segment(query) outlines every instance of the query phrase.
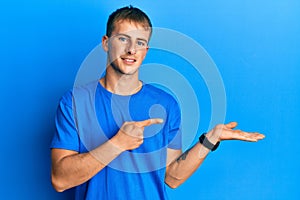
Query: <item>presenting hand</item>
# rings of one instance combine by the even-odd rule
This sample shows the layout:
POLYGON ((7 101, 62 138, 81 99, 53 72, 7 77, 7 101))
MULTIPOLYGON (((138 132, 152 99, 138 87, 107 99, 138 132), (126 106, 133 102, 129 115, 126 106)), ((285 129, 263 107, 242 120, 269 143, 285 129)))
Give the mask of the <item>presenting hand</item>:
POLYGON ((215 126, 211 131, 206 134, 206 136, 209 140, 211 142, 214 144, 218 142, 218 141, 229 140, 239 140, 246 141, 255 142, 264 138, 266 136, 262 134, 255 132, 247 132, 240 130, 232 130, 237 126, 237 122, 231 122, 229 123, 224 125, 222 124, 215 126))
POLYGON ((112 138, 112 142, 117 146, 123 150, 132 150, 138 148, 143 142, 144 134, 144 127, 149 126, 154 124, 158 124, 163 123, 163 120, 159 118, 155 118, 151 119, 148 119, 143 121, 133 122, 135 121, 129 122, 125 122, 120 129, 116 135, 112 138))

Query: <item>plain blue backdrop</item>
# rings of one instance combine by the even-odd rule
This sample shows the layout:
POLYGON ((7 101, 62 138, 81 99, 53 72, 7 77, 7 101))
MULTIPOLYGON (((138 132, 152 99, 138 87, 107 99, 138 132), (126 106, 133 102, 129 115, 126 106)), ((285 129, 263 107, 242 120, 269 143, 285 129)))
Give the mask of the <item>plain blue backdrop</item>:
MULTIPOLYGON (((224 82, 227 98, 226 122, 233 120, 239 121, 239 128, 250 131, 258 131, 266 134, 266 139, 257 143, 246 143, 235 141, 224 141, 217 151, 209 155, 205 162, 193 176, 176 190, 168 190, 170 199, 288 199, 300 199, 298 184, 300 163, 299 158, 299 121, 300 79, 300 2, 296 0, 268 0, 188 1, 120 1, 73 0, 19 1, 13 0, 8 2, 1 2, 0 11, 0 43, 1 47, 0 56, 1 60, 0 75, 1 102, 0 106, 1 116, 1 165, 0 169, 1 185, 0 199, 72 199, 72 191, 57 194, 50 184, 50 153, 49 146, 54 129, 54 116, 58 101, 62 94, 73 86, 77 71, 87 55, 101 41, 108 15, 119 7, 131 4, 144 10, 150 17, 154 26, 172 29, 188 35, 204 47, 218 67, 224 82)), ((204 119, 199 131, 204 131, 208 120, 204 119)))

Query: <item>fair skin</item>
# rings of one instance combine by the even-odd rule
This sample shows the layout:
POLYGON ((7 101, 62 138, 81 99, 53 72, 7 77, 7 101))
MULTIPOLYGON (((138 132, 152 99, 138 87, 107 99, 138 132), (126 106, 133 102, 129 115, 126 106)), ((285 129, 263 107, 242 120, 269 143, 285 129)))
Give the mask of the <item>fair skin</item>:
MULTIPOLYGON (((162 123, 162 119, 149 119, 144 121, 134 122, 125 122, 117 133, 111 139, 88 153, 79 153, 75 151, 60 149, 52 149, 52 183, 55 189, 60 192, 79 185, 89 180, 123 152, 129 150, 137 149, 143 142, 143 132, 145 127, 155 124, 162 123)), ((121 95, 130 95, 136 93, 141 89, 142 85, 138 77, 139 68, 147 53, 148 49, 148 43, 150 35, 150 31, 145 29, 139 24, 127 21, 120 21, 116 23, 111 37, 103 36, 102 41, 103 48, 108 54, 106 76, 99 81, 110 92, 121 95)), ((210 151, 199 143, 198 143, 183 154, 181 150, 167 149, 167 165, 165 179, 165 183, 172 188, 176 188, 186 180, 202 163, 209 152, 210 151)), ((233 130, 238 124, 234 122, 224 125, 218 125, 205 135, 213 145, 219 141, 228 140, 237 140, 250 141, 254 142, 264 138, 264 135, 257 133, 251 133, 239 130, 233 130)))

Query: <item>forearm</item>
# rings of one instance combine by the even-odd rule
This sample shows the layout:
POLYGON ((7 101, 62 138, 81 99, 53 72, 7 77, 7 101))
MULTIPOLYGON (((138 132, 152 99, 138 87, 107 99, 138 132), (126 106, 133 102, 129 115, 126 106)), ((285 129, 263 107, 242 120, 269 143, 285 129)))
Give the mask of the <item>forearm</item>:
MULTIPOLYGON (((177 187, 190 177, 199 167, 205 159, 208 154, 210 151, 208 148, 203 145, 199 143, 196 143, 193 147, 189 149, 182 154, 176 159, 167 167, 165 181, 170 187, 175 188, 177 187)), ((210 132, 206 134, 206 138, 215 145, 219 140, 219 138, 212 134, 212 132, 210 132)))
POLYGON ((209 150, 201 145, 202 144, 198 143, 186 151, 170 164, 167 168, 165 180, 166 184, 170 186, 171 188, 175 188, 177 187, 190 177, 198 168, 202 163, 206 157, 209 152, 209 150))
POLYGON ((122 150, 117 147, 110 141, 108 141, 95 149, 87 153, 78 154, 78 153, 66 156, 60 159, 56 159, 57 161, 52 164, 52 182, 55 189, 60 192, 73 187, 81 184, 87 181, 95 175, 100 171, 119 155, 122 153, 122 150))

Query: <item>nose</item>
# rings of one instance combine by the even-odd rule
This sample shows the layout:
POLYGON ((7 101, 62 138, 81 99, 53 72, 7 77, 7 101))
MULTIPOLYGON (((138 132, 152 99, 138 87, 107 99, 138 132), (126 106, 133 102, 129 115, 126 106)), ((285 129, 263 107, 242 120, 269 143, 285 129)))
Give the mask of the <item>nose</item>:
POLYGON ((128 45, 127 49, 127 53, 131 55, 132 55, 136 54, 136 45, 135 47, 134 43, 130 42, 128 45))

